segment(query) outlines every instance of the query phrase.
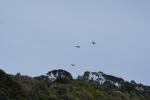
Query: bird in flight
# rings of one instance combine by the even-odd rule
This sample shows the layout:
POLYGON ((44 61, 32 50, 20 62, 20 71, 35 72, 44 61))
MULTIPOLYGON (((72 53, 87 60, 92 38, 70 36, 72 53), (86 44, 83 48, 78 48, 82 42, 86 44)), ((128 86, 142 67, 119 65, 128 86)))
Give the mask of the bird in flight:
POLYGON ((92 43, 92 44, 96 44, 93 40, 92 43))
POLYGON ((75 46, 78 48, 80 48, 80 46, 75 46))
POLYGON ((71 64, 71 66, 75 66, 75 64, 71 64))

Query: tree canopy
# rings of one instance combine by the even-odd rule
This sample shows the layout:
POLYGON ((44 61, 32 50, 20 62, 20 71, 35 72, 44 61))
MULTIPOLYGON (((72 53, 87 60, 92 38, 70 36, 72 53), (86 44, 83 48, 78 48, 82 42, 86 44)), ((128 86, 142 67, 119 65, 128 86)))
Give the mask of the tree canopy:
POLYGON ((14 75, 10 75, 6 73, 2 70, 0 70, 0 100, 150 100, 150 86, 146 86, 140 83, 136 83, 135 81, 125 81, 124 79, 111 75, 106 74, 100 71, 98 72, 93 72, 87 71, 82 75, 78 76, 78 78, 73 78, 71 74, 67 71, 66 70, 59 69, 57 70, 48 71, 47 75, 42 75, 34 77, 18 74, 14 75))

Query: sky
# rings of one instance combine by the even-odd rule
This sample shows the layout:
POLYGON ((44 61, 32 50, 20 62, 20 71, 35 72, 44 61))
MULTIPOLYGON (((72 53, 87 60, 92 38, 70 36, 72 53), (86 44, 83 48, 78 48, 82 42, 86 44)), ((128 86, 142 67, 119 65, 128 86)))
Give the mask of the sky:
POLYGON ((129 81, 134 80, 138 83, 150 85, 150 78, 149 80, 150 72, 150 0, 0 0, 0 69, 2 69, 6 72, 11 74, 15 74, 18 72, 25 75, 37 76, 38 75, 45 74, 49 71, 55 69, 64 69, 72 73, 75 78, 78 74, 82 75, 86 70, 93 71, 102 71, 105 73, 121 77, 129 81), (94 46, 91 41, 97 42, 94 46), (74 47, 78 45, 82 48, 79 48, 74 47), (76 66, 72 66, 69 64, 76 64, 76 66))

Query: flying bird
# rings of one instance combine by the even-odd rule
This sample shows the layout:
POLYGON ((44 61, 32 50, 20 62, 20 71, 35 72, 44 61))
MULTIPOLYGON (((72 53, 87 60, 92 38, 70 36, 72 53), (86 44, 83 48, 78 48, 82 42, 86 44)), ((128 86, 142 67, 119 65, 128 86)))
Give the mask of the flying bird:
POLYGON ((80 46, 75 46, 78 48, 80 48, 80 46))
POLYGON ((92 44, 96 44, 93 40, 92 43, 92 44))
POLYGON ((75 64, 71 64, 71 66, 75 66, 75 64))

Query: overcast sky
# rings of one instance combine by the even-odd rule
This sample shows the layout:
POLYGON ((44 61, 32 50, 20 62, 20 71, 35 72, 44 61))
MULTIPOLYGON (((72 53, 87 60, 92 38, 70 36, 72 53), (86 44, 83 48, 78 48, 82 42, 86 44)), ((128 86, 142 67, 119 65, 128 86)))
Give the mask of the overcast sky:
POLYGON ((70 72, 75 76, 79 74, 83 74, 84 71, 102 71, 106 73, 121 77, 129 81, 134 80, 141 83, 150 85, 150 78, 149 80, 150 72, 150 0, 0 0, 0 68, 11 74, 15 74, 19 72, 23 74, 35 76, 47 73, 49 70, 61 68, 66 70, 70 72), (91 41, 95 41, 97 45, 92 45, 91 41), (79 49, 75 47, 77 45, 82 47, 79 49), (73 67, 69 64, 78 64, 73 67))

